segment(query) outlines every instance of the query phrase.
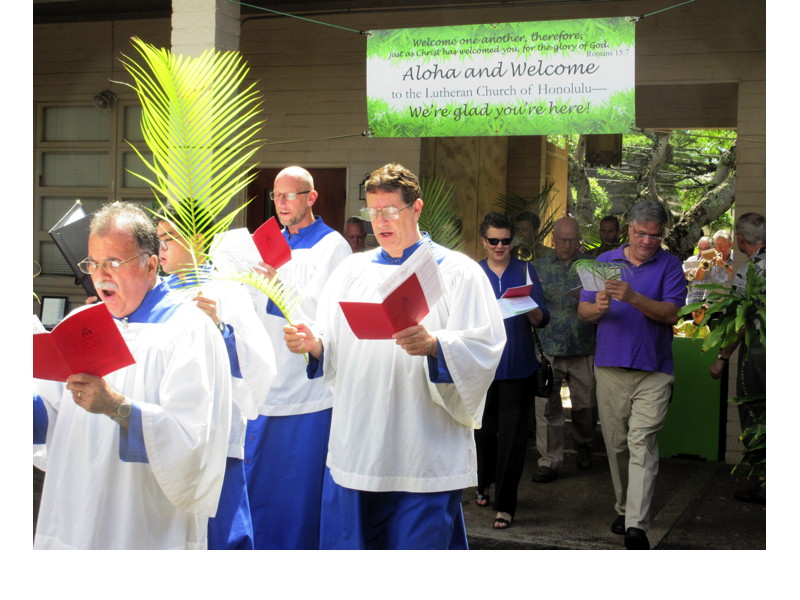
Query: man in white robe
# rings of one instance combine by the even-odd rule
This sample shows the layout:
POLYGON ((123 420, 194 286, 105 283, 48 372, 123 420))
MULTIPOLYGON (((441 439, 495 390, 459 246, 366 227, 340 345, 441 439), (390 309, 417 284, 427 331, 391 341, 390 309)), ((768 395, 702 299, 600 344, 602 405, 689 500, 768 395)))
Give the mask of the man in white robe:
POLYGON ((34 381, 34 465, 46 471, 34 545, 38 549, 205 549, 208 518, 215 514, 223 479, 230 426, 230 371, 224 343, 210 320, 174 295, 158 277, 158 237, 145 211, 129 203, 112 203, 99 211, 92 220, 87 257, 83 264, 137 362, 102 378, 82 373, 70 375, 65 384, 34 381), (45 443, 46 452, 36 447, 45 443))
POLYGON ((315 329, 303 323, 284 328, 287 346, 294 352, 310 353, 309 376, 321 376, 335 393, 323 502, 320 547, 335 549, 466 549, 467 543, 460 503, 463 489, 477 484, 477 468, 473 429, 480 427, 486 392, 494 377, 506 340, 502 318, 484 271, 468 257, 435 244, 419 231, 417 224, 423 205, 416 176, 400 165, 391 164, 375 171, 366 182, 368 215, 381 248, 350 257, 333 273, 320 297, 315 329), (339 301, 379 301, 377 287, 423 244, 430 245, 442 274, 444 293, 420 324, 398 332, 389 340, 363 340, 355 338, 340 308, 339 301))
MULTIPOLYGON (((306 378, 306 362, 303 357, 288 352, 284 346, 283 328, 288 322, 278 308, 262 295, 258 313, 275 347, 278 372, 258 419, 248 422, 245 446, 245 465, 256 549, 318 549, 320 506, 328 442, 333 394, 322 382, 306 378)), ((279 278, 281 282, 301 295, 302 301, 292 318, 311 324, 316 320, 317 299, 331 272, 351 251, 347 241, 338 233, 313 214, 312 208, 318 197, 311 175, 304 168, 293 166, 282 170, 276 177, 272 194, 277 218, 284 227, 282 232, 291 249, 291 260, 276 271, 271 265, 262 264, 266 276, 279 278)))
MULTIPOLYGON (((199 231, 195 255, 200 264, 195 268, 190 247, 176 230, 175 223, 181 223, 181 214, 171 210, 168 216, 174 222, 158 221, 157 232, 160 243, 159 261, 163 271, 170 275, 166 279, 167 286, 185 300, 192 302, 209 317, 219 331, 227 349, 233 386, 233 400, 227 464, 217 515, 209 520, 208 548, 212 550, 225 549, 254 549, 253 529, 243 461, 245 434, 247 421, 258 417, 276 373, 275 356, 271 342, 255 311, 251 297, 240 282, 211 280, 209 265, 205 261, 206 241, 199 231)), ((200 215, 195 215, 194 222, 205 222, 200 215)), ((196 211, 201 212, 203 207, 197 207, 196 211)))

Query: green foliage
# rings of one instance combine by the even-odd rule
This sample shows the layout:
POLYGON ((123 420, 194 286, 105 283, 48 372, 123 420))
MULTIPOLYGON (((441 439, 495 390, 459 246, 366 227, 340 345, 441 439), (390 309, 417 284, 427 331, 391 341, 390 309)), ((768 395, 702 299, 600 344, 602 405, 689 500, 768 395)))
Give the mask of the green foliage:
MULTIPOLYGON (((739 341, 743 342, 740 359, 743 363, 746 359, 748 351, 757 340, 766 349, 766 282, 765 277, 756 273, 753 261, 748 261, 745 286, 744 290, 722 288, 719 284, 696 284, 698 288, 714 289, 703 302, 688 304, 678 311, 680 316, 690 313, 704 303, 710 305, 700 326, 706 325, 713 318, 716 323, 714 328, 704 341, 702 350, 717 352, 739 341)), ((743 431, 741 439, 746 443, 744 454, 734 467, 733 472, 741 472, 747 466, 749 475, 759 476, 765 485, 766 478, 766 464, 765 457, 766 427, 765 413, 756 417, 754 424, 743 431)), ((765 395, 747 395, 734 400, 739 404, 755 404, 765 402, 765 395)))
POLYGON ((247 186, 255 174, 247 174, 246 166, 260 146, 256 137, 263 123, 254 120, 260 108, 260 99, 253 84, 240 90, 249 71, 239 53, 207 50, 198 58, 183 57, 133 38, 132 43, 142 60, 141 64, 124 55, 122 62, 134 81, 133 86, 142 105, 142 129, 144 140, 152 154, 152 161, 134 147, 148 173, 131 173, 151 185, 159 207, 158 218, 170 221, 186 243, 197 265, 206 259, 202 242, 227 229, 244 205, 223 215, 235 195, 247 186), (180 219, 170 220, 166 214, 171 207, 178 213, 180 219))
POLYGON ((709 307, 700 326, 707 325, 710 320, 714 320, 715 325, 710 335, 705 338, 702 347, 703 351, 717 351, 733 344, 742 337, 745 351, 757 340, 766 348, 766 279, 756 272, 752 260, 747 265, 746 285, 743 291, 725 287, 715 283, 703 284, 695 284, 696 288, 712 290, 704 301, 688 304, 678 311, 679 317, 688 314, 707 303, 709 307))
POLYGON ((421 178, 420 185, 424 206, 419 218, 418 224, 421 231, 427 232, 433 241, 448 248, 459 252, 463 250, 462 228, 460 219, 455 215, 452 205, 453 186, 441 178, 421 178))

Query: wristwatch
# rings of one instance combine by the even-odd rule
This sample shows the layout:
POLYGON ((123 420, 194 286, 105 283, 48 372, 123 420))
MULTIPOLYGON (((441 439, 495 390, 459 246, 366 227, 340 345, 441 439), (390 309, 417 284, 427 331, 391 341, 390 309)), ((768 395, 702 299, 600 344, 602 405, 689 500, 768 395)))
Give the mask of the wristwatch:
POLYGON ((218 328, 220 332, 224 334, 226 325, 225 324, 222 320, 221 320, 216 323, 216 327, 218 328))
POLYGON ((117 406, 117 412, 116 416, 110 418, 118 424, 121 424, 125 419, 129 418, 132 412, 132 405, 129 401, 125 401, 117 406))
POLYGON ((727 358, 722 356, 721 354, 722 353, 718 354, 717 359, 721 360, 725 362, 727 362, 730 360, 727 358))

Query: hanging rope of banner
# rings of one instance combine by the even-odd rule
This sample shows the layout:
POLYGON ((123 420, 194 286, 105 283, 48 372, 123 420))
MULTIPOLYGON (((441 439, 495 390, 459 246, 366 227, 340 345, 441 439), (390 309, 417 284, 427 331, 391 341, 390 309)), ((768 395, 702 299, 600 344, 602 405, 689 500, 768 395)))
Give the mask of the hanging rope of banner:
POLYGON ((357 33, 361 35, 367 35, 366 31, 353 29, 319 21, 304 17, 274 10, 238 1, 239 0, 229 0, 229 1, 240 5, 275 14, 319 24, 357 33))
POLYGON ((293 140, 287 140, 268 143, 265 143, 264 146, 280 145, 285 144, 304 142, 323 141, 328 140, 357 137, 372 137, 372 131, 368 130, 358 134, 349 134, 345 135, 316 138, 312 138, 293 140))
POLYGON ((668 7, 637 17, 632 18, 633 21, 638 21, 650 16, 676 8, 693 2, 696 0, 688 0, 679 4, 668 7))

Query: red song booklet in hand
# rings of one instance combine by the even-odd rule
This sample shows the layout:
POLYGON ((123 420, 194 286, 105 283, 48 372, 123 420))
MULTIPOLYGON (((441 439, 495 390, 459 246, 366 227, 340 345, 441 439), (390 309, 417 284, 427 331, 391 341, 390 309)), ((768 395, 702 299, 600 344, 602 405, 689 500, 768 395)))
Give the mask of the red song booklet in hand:
POLYGON ((84 373, 102 377, 121 368, 136 363, 106 306, 100 302, 66 318, 49 333, 33 333, 33 374, 35 378, 64 382, 71 374, 84 373))

